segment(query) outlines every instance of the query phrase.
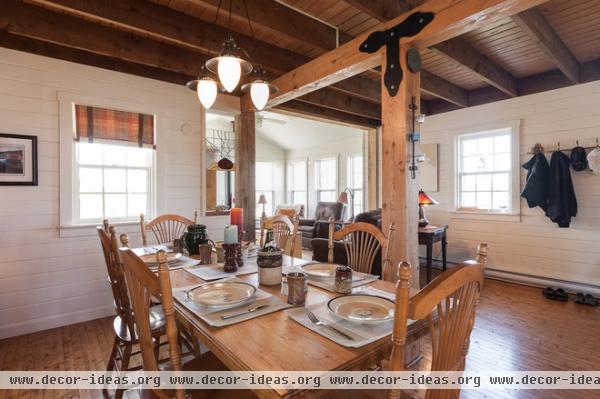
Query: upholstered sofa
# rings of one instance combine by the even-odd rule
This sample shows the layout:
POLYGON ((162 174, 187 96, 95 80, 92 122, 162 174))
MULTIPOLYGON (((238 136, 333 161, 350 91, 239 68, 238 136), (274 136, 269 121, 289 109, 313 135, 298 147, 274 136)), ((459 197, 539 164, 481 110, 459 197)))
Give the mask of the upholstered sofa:
POLYGON ((316 207, 315 214, 313 219, 303 218, 299 219, 299 230, 302 236, 302 248, 311 249, 311 241, 313 238, 327 236, 328 227, 327 222, 331 216, 336 221, 342 222, 344 216, 345 210, 344 204, 340 202, 319 202, 316 207))

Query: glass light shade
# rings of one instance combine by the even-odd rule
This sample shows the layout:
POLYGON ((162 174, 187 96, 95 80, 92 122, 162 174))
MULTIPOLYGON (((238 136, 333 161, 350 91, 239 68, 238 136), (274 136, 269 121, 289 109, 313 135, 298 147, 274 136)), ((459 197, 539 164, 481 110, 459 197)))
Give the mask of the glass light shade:
POLYGON ((420 190, 419 193, 418 201, 419 205, 425 205, 425 206, 438 204, 438 202, 427 194, 422 190, 420 190))
POLYGON ((256 109, 259 111, 263 110, 267 103, 269 99, 270 91, 269 87, 266 83, 262 82, 255 82, 251 84, 250 94, 252 101, 256 109))
POLYGON ((199 99, 201 103, 205 109, 209 109, 214 103, 216 99, 217 95, 217 83, 213 80, 209 78, 199 79, 197 85, 197 94, 199 99))
POLYGON ((241 66, 239 61, 237 57, 231 56, 223 56, 219 57, 218 68, 217 68, 220 81, 228 92, 233 92, 237 86, 239 82, 241 75, 241 66))

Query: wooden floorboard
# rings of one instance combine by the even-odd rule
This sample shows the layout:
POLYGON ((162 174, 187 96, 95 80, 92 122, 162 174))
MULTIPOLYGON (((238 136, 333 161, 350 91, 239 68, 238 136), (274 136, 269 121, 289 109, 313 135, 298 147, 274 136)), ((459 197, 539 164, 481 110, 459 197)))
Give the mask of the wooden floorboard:
MULTIPOLYGON (((600 360, 600 307, 594 308, 575 304, 571 301, 564 303, 548 300, 542 297, 541 289, 486 279, 481 298, 467 362, 467 370, 484 371, 513 370, 599 370, 600 360)), ((2 370, 83 370, 104 369, 112 344, 112 319, 105 318, 26 335, 0 340, 0 366, 2 370)), ((461 393, 461 398, 471 399, 475 398, 574 399, 600 398, 600 391, 551 391, 531 390, 509 391, 465 391, 461 393)), ((34 392, 22 391, 0 392, 0 398, 101 398, 101 391, 40 391, 34 392)))

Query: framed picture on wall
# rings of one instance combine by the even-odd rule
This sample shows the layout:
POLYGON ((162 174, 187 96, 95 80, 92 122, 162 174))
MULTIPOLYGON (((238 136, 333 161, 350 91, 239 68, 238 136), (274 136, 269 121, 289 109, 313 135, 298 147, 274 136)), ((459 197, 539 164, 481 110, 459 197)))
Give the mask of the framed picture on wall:
POLYGON ((0 133, 0 185, 10 186, 31 185, 38 185, 37 154, 37 136, 31 136, 0 133))

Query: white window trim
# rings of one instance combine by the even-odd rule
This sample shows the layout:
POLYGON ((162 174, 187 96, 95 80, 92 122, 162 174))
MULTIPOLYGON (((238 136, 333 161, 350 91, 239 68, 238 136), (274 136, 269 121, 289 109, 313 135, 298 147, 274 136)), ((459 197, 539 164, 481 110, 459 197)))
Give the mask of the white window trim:
MULTIPOLYGON (((360 212, 365 212, 365 158, 364 153, 361 152, 348 155, 346 160, 347 166, 347 187, 353 190, 357 190, 361 192, 361 208, 360 212), (354 180, 352 176, 354 172, 353 163, 353 158, 357 157, 361 157, 362 161, 360 167, 362 170, 362 175, 363 177, 360 188, 353 187, 350 183, 354 180)), ((352 208, 351 212, 356 216, 358 213, 354 211, 356 195, 352 199, 352 208)))
POLYGON ((308 191, 309 180, 308 178, 309 174, 308 165, 308 158, 301 159, 291 159, 286 162, 286 202, 292 204, 293 204, 293 192, 297 192, 304 191, 304 200, 302 204, 305 206, 305 213, 308 206, 308 191), (290 181, 294 179, 290 177, 290 166, 294 163, 300 163, 301 161, 304 165, 305 175, 305 190, 293 190, 289 187, 291 186, 290 181))
POLYGON ((521 222, 520 179, 520 141, 521 119, 518 120, 498 121, 456 129, 449 133, 449 137, 452 143, 452 157, 453 167, 450 171, 451 175, 449 179, 450 183, 450 218, 455 219, 486 220, 496 221, 521 222), (458 153, 459 137, 471 134, 475 135, 484 132, 504 128, 510 128, 511 132, 511 162, 512 166, 511 175, 511 212, 463 210, 457 208, 458 200, 458 184, 457 179, 459 167, 458 153))
MULTIPOLYGON (((153 115, 155 119, 155 139, 156 149, 154 153, 153 164, 154 169, 151 195, 154 199, 151 208, 151 214, 156 216, 164 206, 164 193, 156 187, 165 187, 166 179, 165 169, 158 166, 165 164, 163 155, 159 150, 161 142, 158 132, 161 131, 163 118, 159 117, 160 112, 158 108, 139 103, 111 98, 93 96, 63 91, 57 91, 57 98, 59 105, 59 150, 60 158, 59 163, 60 187, 59 202, 59 237, 69 237, 87 235, 90 227, 95 227, 98 223, 86 224, 75 224, 73 217, 74 213, 73 196, 75 186, 74 182, 75 152, 74 139, 75 135, 74 104, 81 104, 96 107, 122 110, 126 111, 153 115)), ((114 224, 121 226, 139 225, 138 221, 126 221, 114 224)))
MULTIPOLYGON (((334 191, 334 198, 338 193, 339 180, 340 166, 339 168, 340 160, 340 155, 338 154, 337 156, 333 156, 321 158, 315 160, 315 185, 316 203, 320 202, 320 193, 324 191, 334 191), (319 176, 320 172, 320 161, 328 161, 332 159, 335 163, 335 179, 334 188, 330 189, 320 189, 320 180, 319 176)), ((333 200, 336 201, 337 199, 333 200)))

